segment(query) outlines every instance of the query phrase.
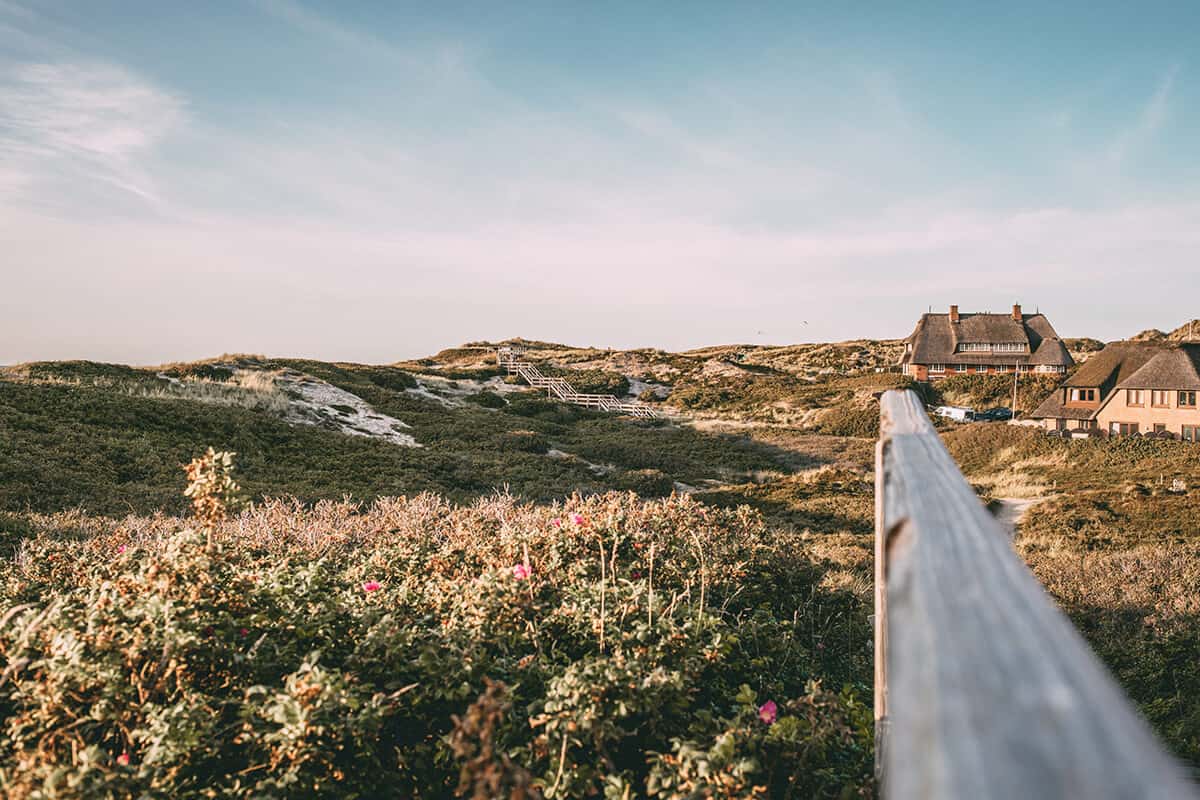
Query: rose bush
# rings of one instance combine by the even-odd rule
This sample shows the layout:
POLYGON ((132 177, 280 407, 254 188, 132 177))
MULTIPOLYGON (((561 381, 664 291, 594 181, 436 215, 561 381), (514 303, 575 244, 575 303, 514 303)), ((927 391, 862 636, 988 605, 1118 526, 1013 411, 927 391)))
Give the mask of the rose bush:
POLYGON ((210 536, 165 515, 109 520, 79 514, 31 515, 13 556, 0 566, 0 787, 8 797, 391 797, 395 796, 616 797, 856 796, 870 793, 871 714, 856 676, 869 674, 867 643, 830 637, 840 616, 865 615, 864 598, 819 587, 821 571, 798 537, 770 531, 750 509, 716 509, 680 496, 647 503, 630 494, 608 494, 550 506, 523 505, 501 494, 462 508, 429 494, 371 504, 262 502, 214 525, 210 536))

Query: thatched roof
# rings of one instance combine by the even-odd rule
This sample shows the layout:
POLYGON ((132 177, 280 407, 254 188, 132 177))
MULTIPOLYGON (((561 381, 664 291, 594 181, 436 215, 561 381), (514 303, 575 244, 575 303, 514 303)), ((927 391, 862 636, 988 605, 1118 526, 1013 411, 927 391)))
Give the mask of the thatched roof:
POLYGON ((1088 359, 1080 367, 1063 385, 1071 387, 1091 387, 1100 388, 1105 392, 1133 375, 1162 351, 1164 347, 1161 343, 1124 341, 1108 345, 1104 350, 1088 359))
POLYGON ((1071 366, 1074 362, 1046 317, 1041 314, 1022 314, 1020 322, 1010 314, 972 313, 960 314, 958 323, 952 323, 950 314, 928 313, 923 315, 907 341, 912 344, 912 353, 905 353, 904 362, 921 364, 944 363, 1021 365, 1052 365, 1071 366), (966 343, 1021 343, 1027 345, 1027 353, 958 352, 958 345, 966 343))
POLYGON ((1200 344, 1188 343, 1163 348, 1151 359, 1127 378, 1119 382, 1118 388, 1174 390, 1182 389, 1200 390, 1200 344))
POLYGON ((1060 387, 1050 394, 1034 411, 1028 414, 1026 418, 1035 419, 1056 418, 1079 419, 1091 419, 1097 410, 1085 408, 1068 408, 1063 405, 1063 397, 1064 393, 1060 387))

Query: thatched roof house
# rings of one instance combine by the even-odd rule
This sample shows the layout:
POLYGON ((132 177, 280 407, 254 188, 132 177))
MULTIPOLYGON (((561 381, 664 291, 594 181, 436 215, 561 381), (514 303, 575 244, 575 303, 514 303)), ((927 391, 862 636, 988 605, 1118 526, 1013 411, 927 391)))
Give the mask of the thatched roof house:
POLYGON ((1064 373, 1074 362, 1067 349, 1046 317, 1040 313, 1024 314, 1019 305, 1014 305, 1010 314, 976 313, 960 313, 957 305, 951 305, 948 314, 928 313, 923 315, 913 332, 906 340, 906 347, 900 363, 904 372, 919 380, 936 380, 949 375, 1015 372, 1064 373))

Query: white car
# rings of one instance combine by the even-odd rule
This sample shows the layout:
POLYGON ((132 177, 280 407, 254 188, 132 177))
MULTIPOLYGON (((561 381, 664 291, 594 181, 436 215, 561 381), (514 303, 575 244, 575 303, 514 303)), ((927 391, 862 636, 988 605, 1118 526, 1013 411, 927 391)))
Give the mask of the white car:
POLYGON ((933 413, 937 416, 951 419, 960 422, 968 422, 975 420, 975 413, 974 409, 965 407, 947 406, 940 406, 935 408, 933 413))

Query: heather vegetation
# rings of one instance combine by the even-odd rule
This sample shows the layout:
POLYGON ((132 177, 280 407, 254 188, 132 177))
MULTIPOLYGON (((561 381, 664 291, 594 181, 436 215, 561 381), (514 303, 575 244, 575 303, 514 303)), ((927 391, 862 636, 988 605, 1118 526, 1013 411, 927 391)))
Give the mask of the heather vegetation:
POLYGON ((683 497, 645 502, 630 494, 606 494, 535 507, 498 494, 463 508, 428 494, 370 504, 265 502, 227 520, 219 513, 233 491, 225 460, 213 455, 192 471, 194 524, 163 516, 104 519, 71 512, 29 516, 16 554, 0 567, 0 597, 6 610, 0 652, 9 666, 0 685, 0 783, 11 797, 348 797, 381 796, 628 797, 859 796, 870 792, 869 650, 862 592, 869 569, 852 585, 827 586, 828 559, 804 537, 769 529, 750 508, 717 509, 683 497))
POLYGON ((1193 766, 1200 767, 1200 527, 1200 451, 1191 443, 1130 438, 1075 440, 1052 439, 1035 430, 993 425, 970 425, 947 434, 947 444, 972 481, 978 483, 986 494, 1043 498, 1028 511, 1015 546, 1171 748, 1193 766))
MULTIPOLYGON (((463 796, 482 797, 844 797, 872 795, 870 738, 873 461, 880 391, 914 387, 932 404, 1008 405, 1012 376, 953 377, 930 391, 882 368, 896 342, 615 352, 534 342, 529 353, 585 391, 652 394, 665 419, 632 420, 553 402, 498 370, 485 342, 394 367, 229 355, 205 362, 138 368, 73 361, 23 365, 0 371, 0 648, 0 788, 13 797, 266 797, 463 796), (211 447, 238 452, 236 483, 216 453, 192 468, 193 492, 184 496, 182 467, 211 447), (399 446, 363 424, 392 419, 414 446, 399 446)), ((1017 547, 1176 753, 1200 766, 1200 538, 1196 531, 1200 460, 1188 442, 1063 440, 1001 424, 947 425, 946 444, 982 497, 1035 499, 1021 527, 1017 547)), ((1019 405, 1032 408, 1055 381, 1022 376, 1019 405)))

